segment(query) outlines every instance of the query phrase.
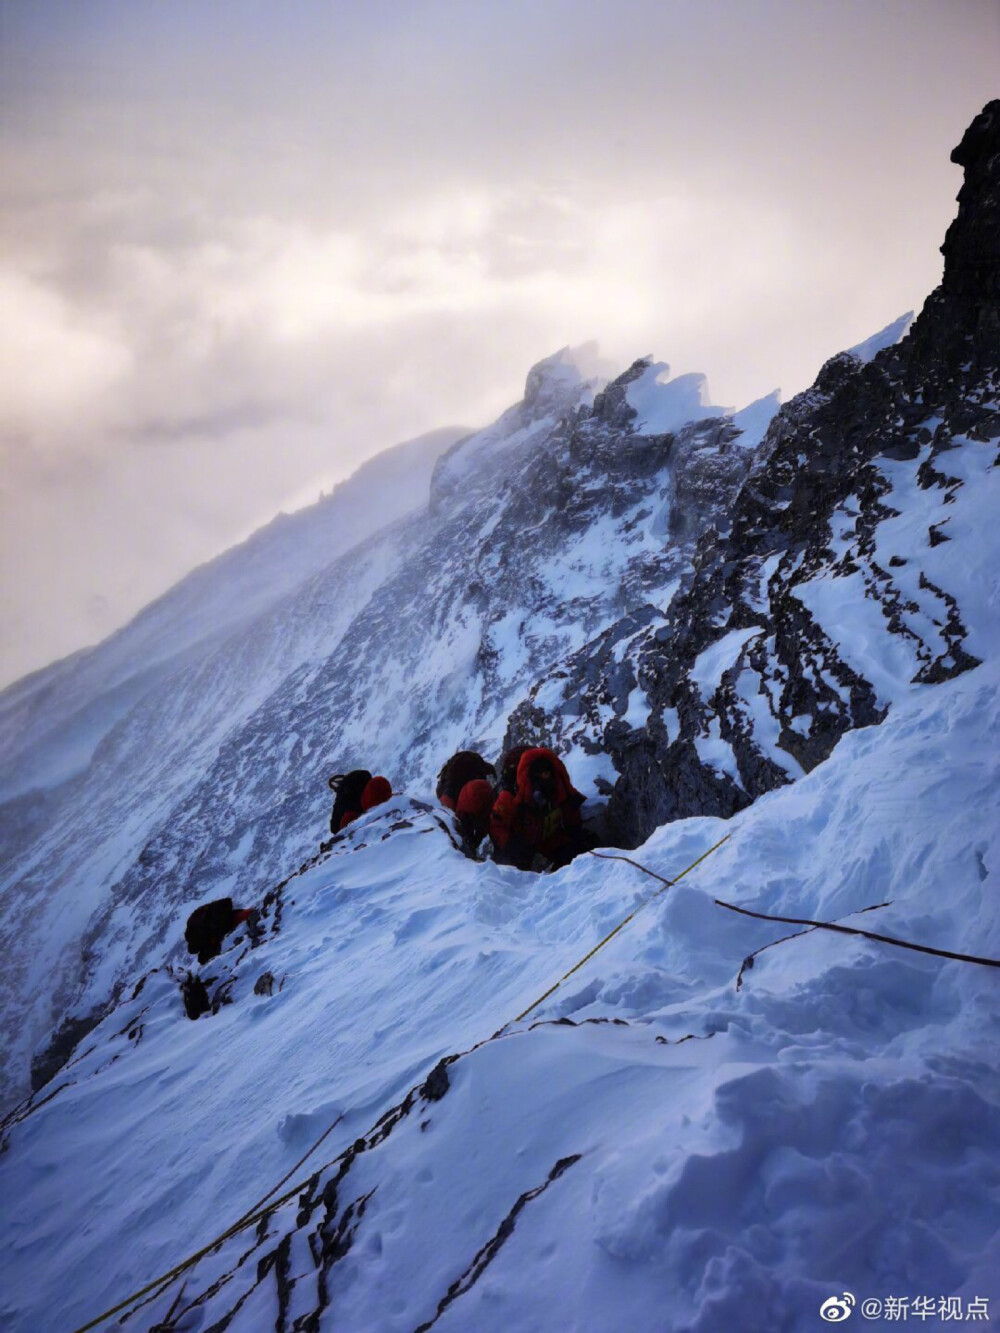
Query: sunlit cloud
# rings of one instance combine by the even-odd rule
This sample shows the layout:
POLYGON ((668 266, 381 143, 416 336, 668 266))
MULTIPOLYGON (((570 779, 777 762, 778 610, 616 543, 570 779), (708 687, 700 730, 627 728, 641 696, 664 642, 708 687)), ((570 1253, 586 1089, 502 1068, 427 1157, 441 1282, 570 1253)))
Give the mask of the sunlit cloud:
POLYGON ((132 354, 108 323, 90 311, 77 309, 57 292, 15 269, 0 269, 0 342, 5 350, 0 361, 0 431, 28 434, 35 445, 45 448, 49 431, 67 425, 79 412, 86 412, 124 381, 132 368, 132 354))

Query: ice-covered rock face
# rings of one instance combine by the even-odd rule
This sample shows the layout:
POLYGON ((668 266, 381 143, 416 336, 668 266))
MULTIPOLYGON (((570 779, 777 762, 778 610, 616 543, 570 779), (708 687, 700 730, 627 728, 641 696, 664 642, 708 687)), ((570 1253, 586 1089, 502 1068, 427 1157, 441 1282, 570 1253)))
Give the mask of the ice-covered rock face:
MULTIPOLYGON (((949 680, 996 650, 990 512, 997 507, 996 439, 1000 432, 997 373, 997 218, 1000 214, 1000 102, 979 116, 955 154, 968 170, 957 219, 948 232, 944 280, 903 342, 908 316, 824 366, 814 386, 777 412, 736 498, 699 542, 693 576, 677 591, 661 623, 628 623, 628 649, 616 649, 613 636, 590 646, 559 674, 562 701, 551 714, 535 705, 552 697, 553 685, 540 681, 521 714, 527 723, 612 756, 616 771, 610 810, 612 825, 623 842, 639 842, 666 820, 697 814, 730 814, 824 760, 845 731, 881 721, 890 705, 913 686, 949 680)), ((694 485, 676 478, 679 521, 704 508, 721 459, 702 472, 697 449, 690 459, 694 485)), ((629 388, 649 380, 650 367, 629 388)))

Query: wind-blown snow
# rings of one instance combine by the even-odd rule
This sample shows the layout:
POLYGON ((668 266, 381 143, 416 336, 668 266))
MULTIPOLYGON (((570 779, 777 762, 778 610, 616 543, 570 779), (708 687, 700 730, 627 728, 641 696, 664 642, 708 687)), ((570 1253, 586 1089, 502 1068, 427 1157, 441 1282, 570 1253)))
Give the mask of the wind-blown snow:
POLYGON ((390 449, 361 465, 353 475, 317 503, 290 515, 282 513, 240 545, 198 568, 104 643, 28 677, 0 693, 0 801, 7 801, 29 789, 50 786, 66 780, 85 767, 104 738, 141 697, 163 680, 165 671, 177 671, 235 635, 353 547, 426 502, 435 461, 466 431, 446 427, 390 449))
POLYGON ((914 319, 914 311, 909 311, 862 342, 849 349, 849 354, 866 363, 870 361, 881 351, 900 342, 906 335, 914 319))
POLYGON ((670 379, 670 367, 666 362, 651 362, 626 388, 626 401, 636 414, 633 424, 636 433, 651 435, 673 432, 688 422, 726 414, 732 410, 711 405, 706 376, 698 373, 689 373, 670 379))
POLYGON ((499 455, 513 452, 545 435, 560 417, 580 405, 588 404, 614 371, 611 363, 600 357, 596 342, 590 342, 575 348, 566 347, 536 364, 527 377, 524 400, 510 408, 492 425, 459 441, 441 460, 434 477, 434 489, 437 499, 456 492, 463 499, 478 488, 489 486, 493 478, 492 466, 499 455))

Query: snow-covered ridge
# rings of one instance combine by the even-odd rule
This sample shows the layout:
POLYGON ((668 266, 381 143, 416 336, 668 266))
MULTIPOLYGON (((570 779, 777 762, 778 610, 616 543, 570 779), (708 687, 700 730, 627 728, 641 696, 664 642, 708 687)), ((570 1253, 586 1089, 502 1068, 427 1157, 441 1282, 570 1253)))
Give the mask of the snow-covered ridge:
POLYGON ((566 347, 537 363, 527 373, 523 400, 514 405, 490 426, 459 441, 439 460, 434 473, 431 490, 432 507, 438 509, 453 502, 465 503, 471 494, 480 493, 496 486, 499 473, 515 464, 510 456, 544 443, 562 419, 591 404, 595 395, 615 372, 612 364, 599 355, 597 344, 592 342, 574 348, 566 347))
MULTIPOLYGON (((461 857, 436 814, 399 797, 272 899, 260 948, 239 941, 209 969, 229 1003, 193 1025, 183 1017, 177 978, 157 970, 88 1037, 38 1110, 7 1129, 0 1173, 7 1196, 21 1201, 0 1249, 0 1308, 12 1333, 74 1328, 221 1233, 285 1173, 338 1115, 343 1117, 316 1157, 339 1160, 261 1225, 233 1239, 187 1274, 177 1328, 292 1326, 312 1314, 319 1328, 413 1332, 446 1306, 442 1327, 487 1330, 566 1326, 609 1333, 623 1326, 707 1333, 813 1327, 822 1300, 845 1289, 864 1297, 999 1299, 990 1188, 1000 1168, 995 1080, 983 1050, 997 1013, 991 971, 817 931, 765 950, 737 990, 741 960, 791 929, 732 915, 713 905, 714 895, 766 912, 840 921, 950 950, 1000 956, 1000 924, 990 909, 997 845, 998 675, 992 666, 935 689, 913 690, 882 726, 849 735, 826 765, 731 820, 691 819, 662 828, 636 856, 657 874, 673 875, 728 831, 730 842, 634 922, 522 1025, 503 1026, 656 887, 630 865, 586 859, 542 879, 461 857), (476 1261, 526 1194, 512 1231, 477 1273, 476 1261), (432 1080, 441 1058, 466 1052, 432 1080)), ((141 1310, 136 1327, 151 1328, 178 1296, 178 1283, 141 1310)))
POLYGON ((881 330, 847 351, 863 363, 868 363, 880 352, 899 343, 909 331, 914 319, 914 312, 910 311, 901 316, 881 330))

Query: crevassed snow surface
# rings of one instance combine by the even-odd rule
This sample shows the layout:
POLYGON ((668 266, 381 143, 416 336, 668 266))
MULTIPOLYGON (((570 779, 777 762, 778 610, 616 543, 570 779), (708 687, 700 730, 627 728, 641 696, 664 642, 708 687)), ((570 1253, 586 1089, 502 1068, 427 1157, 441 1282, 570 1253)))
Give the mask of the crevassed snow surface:
MULTIPOLYGON (((661 828, 634 858, 671 877, 727 832, 732 838, 713 857, 645 910, 533 1015, 449 1066, 450 1087, 357 1157, 338 1185, 339 1209, 368 1196, 347 1254, 324 1277, 329 1302, 318 1328, 411 1332, 425 1323, 526 1194, 505 1244, 440 1315, 442 1330, 759 1330, 820 1328, 819 1307, 828 1296, 1000 1298, 1000 1245, 994 1192, 999 1181, 996 971, 817 930, 774 945, 735 986, 742 959, 797 929, 744 918, 714 905, 714 896, 774 914, 842 921, 937 947, 1000 958, 995 900, 1000 847, 997 790, 1000 673, 994 663, 935 687, 908 687, 884 725, 848 734, 828 762, 729 821, 692 819, 661 828), (551 1025, 553 1019, 615 1019, 619 1024, 551 1025)), ((0 1260, 0 1314, 16 1333, 72 1329, 217 1235, 279 1179, 338 1113, 344 1118, 317 1156, 326 1161, 364 1133, 446 1054, 466 1050, 496 1032, 658 886, 630 865, 586 857, 548 878, 463 859, 434 814, 398 797, 287 887, 281 932, 236 963, 231 1005, 193 1024, 184 1017, 175 981, 161 970, 97 1029, 49 1090, 52 1099, 8 1132, 0 1183, 7 1206, 0 1260), (282 983, 271 997, 252 992, 265 969, 282 983)), ((213 1253, 187 1277, 179 1329, 209 1328, 246 1298, 230 1327, 251 1330, 278 1326, 278 1287, 267 1257, 287 1234, 287 1325, 320 1305, 317 1269, 294 1201, 213 1253)), ((172 1303, 172 1287, 125 1327, 150 1328, 172 1303)), ((241 953, 237 946, 213 966, 225 971, 241 953)))

